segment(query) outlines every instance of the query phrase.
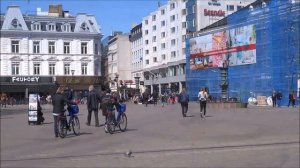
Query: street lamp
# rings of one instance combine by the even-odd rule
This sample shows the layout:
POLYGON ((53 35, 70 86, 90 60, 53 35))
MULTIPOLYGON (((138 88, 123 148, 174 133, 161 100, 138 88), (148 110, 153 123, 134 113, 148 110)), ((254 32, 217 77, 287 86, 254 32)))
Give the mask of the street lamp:
POLYGON ((72 91, 72 98, 74 95, 73 96, 74 90, 74 76, 75 70, 71 70, 72 76, 72 81, 71 85, 72 83, 72 88, 71 93, 72 91))
POLYGON ((118 82, 119 74, 117 72, 115 75, 115 81, 117 85, 117 92, 119 95, 118 89, 119 87, 118 82))
POLYGON ((136 74, 135 78, 134 76, 135 80, 136 88, 138 91, 139 93, 139 84, 140 78, 138 74, 136 74))

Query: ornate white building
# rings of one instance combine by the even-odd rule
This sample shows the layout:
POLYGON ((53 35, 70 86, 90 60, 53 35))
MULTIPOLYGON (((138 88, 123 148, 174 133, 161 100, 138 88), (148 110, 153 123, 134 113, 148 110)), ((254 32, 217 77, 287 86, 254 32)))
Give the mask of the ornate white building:
MULTIPOLYGON (((1 33, 1 48, 0 52, 1 58, 1 79, 7 86, 1 88, 1 92, 11 92, 16 81, 9 80, 16 76, 20 78, 33 77, 48 78, 46 83, 55 82, 58 77, 75 76, 71 82, 76 84, 80 83, 81 78, 88 76, 93 77, 97 77, 101 75, 101 63, 99 47, 100 47, 100 41, 102 37, 100 28, 94 16, 83 13, 80 13, 75 16, 71 16, 67 11, 63 11, 61 5, 49 5, 49 12, 42 12, 39 7, 36 15, 22 15, 20 8, 17 6, 9 6, 5 15, 1 15, 0 23, 1 33)), ((19 92, 29 88, 25 81, 25 87, 19 92)), ((60 84, 71 84, 66 81, 60 84)), ((36 84, 40 84, 38 81, 36 84)), ((38 90, 42 92, 44 90, 38 90)))

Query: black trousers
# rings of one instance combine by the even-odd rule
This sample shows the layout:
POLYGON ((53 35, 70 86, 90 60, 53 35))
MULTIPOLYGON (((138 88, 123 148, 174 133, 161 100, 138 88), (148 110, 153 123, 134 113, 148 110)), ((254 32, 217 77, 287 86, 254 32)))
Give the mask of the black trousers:
POLYGON ((93 111, 94 111, 95 121, 95 125, 98 126, 99 126, 99 125, 98 110, 90 110, 88 112, 87 120, 87 124, 89 124, 90 126, 91 120, 91 115, 93 111))
POLYGON ((57 124, 58 120, 58 116, 53 116, 54 118, 54 133, 57 138, 58 136, 58 129, 57 124))
POLYGON ((272 97, 273 107, 276 107, 276 99, 273 99, 272 97))
POLYGON ((200 101, 200 112, 201 114, 204 109, 204 115, 206 115, 206 103, 208 102, 204 101, 200 101))
POLYGON ((188 102, 181 102, 182 114, 184 117, 185 117, 188 110, 188 102))

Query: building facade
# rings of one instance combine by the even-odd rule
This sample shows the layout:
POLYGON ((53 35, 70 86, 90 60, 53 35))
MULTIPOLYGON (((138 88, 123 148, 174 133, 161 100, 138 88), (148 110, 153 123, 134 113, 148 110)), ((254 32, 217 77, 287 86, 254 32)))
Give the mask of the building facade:
POLYGON ((130 38, 131 48, 131 64, 132 70, 131 75, 131 79, 133 79, 137 89, 138 89, 142 92, 143 92, 143 88, 141 84, 140 86, 140 81, 144 81, 143 70, 143 60, 144 56, 143 49, 143 45, 142 26, 142 22, 141 24, 134 26, 131 30, 130 38))
POLYGON ((124 86, 126 85, 130 86, 134 82, 131 78, 131 58, 130 47, 129 34, 124 34, 121 32, 116 32, 110 40, 109 39, 108 46, 108 76, 110 83, 110 89, 113 91, 117 91, 118 87, 124 86))
POLYGON ((143 56, 143 72, 145 87, 152 91, 151 92, 155 91, 162 94, 166 92, 180 92, 186 85, 186 39, 193 36, 200 30, 210 24, 213 23, 238 10, 255 0, 249 0, 237 1, 233 0, 229 1, 221 0, 198 1, 194 0, 169 0, 166 5, 161 6, 149 15, 143 18, 142 22, 143 56))
MULTIPOLYGON (((43 93, 47 92, 47 84, 52 87, 54 83, 62 85, 73 85, 74 89, 82 90, 85 86, 80 86, 80 81, 84 81, 83 77, 101 77, 100 41, 102 34, 94 16, 82 13, 72 16, 67 12, 62 10, 62 5, 50 5, 48 12, 42 12, 39 7, 36 15, 23 15, 18 6, 9 6, 5 15, 1 15, 0 25, 1 29, 1 82, 2 80, 1 92, 11 92, 12 96, 18 93, 20 97, 24 98, 28 92, 38 92, 43 93), (45 87, 37 89, 36 85, 45 85, 45 87), (61 80, 58 78, 69 78, 71 80, 61 80), (39 80, 30 80, 34 78, 39 78, 39 80), (62 83, 56 83, 59 81, 65 81, 62 83), (20 88, 20 84, 25 86, 20 88), (18 89, 17 93, 13 92, 18 89)), ((99 81, 99 79, 94 80, 99 81)))
POLYGON ((233 98, 246 103, 250 97, 255 97, 260 96, 267 97, 271 96, 273 91, 281 92, 283 96, 280 105, 287 106, 290 92, 299 97, 300 83, 300 65, 299 32, 300 17, 299 13, 300 7, 299 1, 291 1, 279 0, 277 1, 267 0, 263 2, 257 1, 249 5, 237 12, 227 17, 203 31, 197 37, 189 39, 187 43, 188 52, 187 57, 187 85, 189 93, 192 99, 196 100, 199 88, 204 87, 209 88, 210 95, 216 100, 223 99, 223 85, 227 91, 225 97, 228 101, 233 98))

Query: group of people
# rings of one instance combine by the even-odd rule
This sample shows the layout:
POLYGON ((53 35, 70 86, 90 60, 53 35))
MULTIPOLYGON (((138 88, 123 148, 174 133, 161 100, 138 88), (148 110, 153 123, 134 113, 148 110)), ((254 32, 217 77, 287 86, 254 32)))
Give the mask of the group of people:
MULTIPOLYGON (((95 126, 98 127, 100 126, 99 121, 98 113, 99 107, 102 111, 102 115, 105 116, 105 121, 107 121, 107 117, 108 109, 112 107, 110 106, 114 106, 117 108, 118 99, 116 94, 111 94, 110 90, 106 90, 101 93, 100 93, 95 90, 93 85, 89 85, 89 91, 87 99, 87 108, 88 114, 86 124, 88 126, 92 125, 91 124, 92 113, 94 112, 95 122, 95 126), (101 104, 100 106, 98 105, 101 104)), ((72 95, 71 91, 67 89, 67 90, 63 87, 59 87, 56 92, 52 97, 53 112, 54 120, 54 129, 55 137, 58 137, 58 131, 57 124, 58 118, 60 115, 64 115, 65 111, 65 105, 73 105, 78 103, 79 102, 72 101, 72 95)))
MULTIPOLYGON (((199 89, 198 98, 200 106, 200 114, 202 118, 205 118, 206 116, 206 106, 208 98, 208 93, 206 89, 204 88, 199 89)), ((183 118, 184 117, 188 116, 186 115, 188 110, 189 96, 186 91, 187 90, 183 89, 179 96, 179 101, 181 105, 182 111, 183 118)))
MULTIPOLYGON (((273 91, 271 98, 272 96, 272 103, 273 107, 281 107, 281 101, 283 97, 282 93, 281 92, 273 91)), ((289 100, 288 104, 288 108, 291 104, 292 107, 295 107, 296 97, 296 96, 295 92, 290 92, 288 96, 289 100)))

